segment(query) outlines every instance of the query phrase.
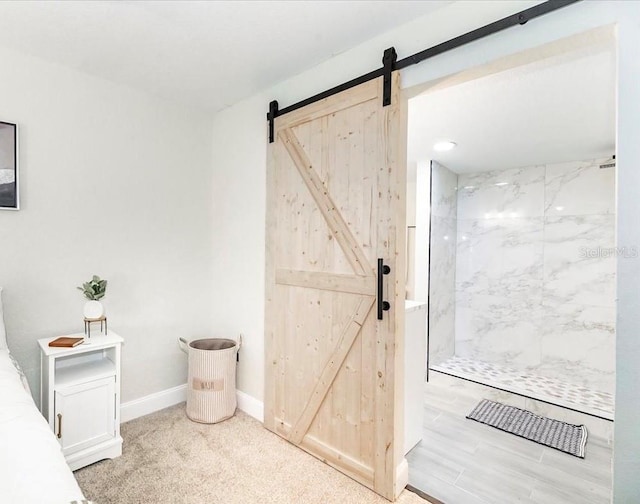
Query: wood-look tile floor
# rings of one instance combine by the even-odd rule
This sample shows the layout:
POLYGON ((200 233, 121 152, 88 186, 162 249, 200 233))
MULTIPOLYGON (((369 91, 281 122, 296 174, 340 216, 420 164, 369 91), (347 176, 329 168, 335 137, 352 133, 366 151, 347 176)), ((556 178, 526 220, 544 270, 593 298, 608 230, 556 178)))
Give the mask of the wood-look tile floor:
POLYGON ((514 503, 541 504, 609 504, 611 500, 611 475, 612 449, 606 440, 589 436, 584 460, 464 418, 480 400, 428 384, 425 395, 423 439, 407 456, 409 467, 409 484, 447 504, 510 504, 514 503))

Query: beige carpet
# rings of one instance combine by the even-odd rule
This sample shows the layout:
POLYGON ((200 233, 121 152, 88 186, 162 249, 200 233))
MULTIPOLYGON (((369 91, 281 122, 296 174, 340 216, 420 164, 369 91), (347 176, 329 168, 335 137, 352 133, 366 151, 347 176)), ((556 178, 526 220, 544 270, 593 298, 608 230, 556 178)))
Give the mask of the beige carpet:
MULTIPOLYGON (((209 504, 236 503, 369 504, 389 502, 354 481, 264 429, 259 422, 239 411, 234 418, 215 425, 198 424, 187 419, 182 404, 121 425, 124 444, 123 455, 117 459, 102 461, 74 472, 86 497, 98 504, 134 503, 209 504)), ((397 502, 404 504, 423 504, 427 502, 405 490, 397 502)))

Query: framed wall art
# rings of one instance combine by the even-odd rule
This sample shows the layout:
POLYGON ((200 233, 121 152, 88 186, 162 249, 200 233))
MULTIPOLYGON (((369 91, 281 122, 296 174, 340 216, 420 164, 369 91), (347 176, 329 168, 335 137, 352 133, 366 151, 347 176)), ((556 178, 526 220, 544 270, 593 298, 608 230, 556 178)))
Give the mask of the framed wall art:
POLYGON ((12 123, 4 122, 0 121, 0 210, 19 210, 19 204, 18 167, 17 152, 17 125, 12 123))

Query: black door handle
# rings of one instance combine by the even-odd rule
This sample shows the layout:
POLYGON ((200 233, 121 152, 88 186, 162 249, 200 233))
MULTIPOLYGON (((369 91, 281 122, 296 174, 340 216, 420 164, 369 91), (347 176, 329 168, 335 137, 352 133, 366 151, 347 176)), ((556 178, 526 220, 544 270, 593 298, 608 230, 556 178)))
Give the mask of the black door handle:
POLYGON ((378 258, 377 279, 377 320, 383 320, 383 312, 390 310, 390 302, 383 300, 383 276, 389 274, 391 270, 389 266, 384 264, 383 258, 378 258))

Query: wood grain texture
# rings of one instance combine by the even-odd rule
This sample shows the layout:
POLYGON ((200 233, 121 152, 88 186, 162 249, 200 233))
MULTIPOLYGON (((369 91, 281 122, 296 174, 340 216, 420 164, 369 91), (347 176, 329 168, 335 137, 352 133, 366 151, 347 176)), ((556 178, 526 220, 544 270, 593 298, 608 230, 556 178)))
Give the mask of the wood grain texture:
POLYGON ((318 119, 322 119, 333 114, 358 105, 364 102, 379 98, 378 82, 380 78, 363 84, 344 92, 324 99, 297 110, 284 115, 277 118, 276 129, 293 127, 303 123, 308 123, 318 119))
POLYGON ((283 139, 284 145, 292 159, 297 169, 328 224, 331 232, 340 245, 354 271, 358 274, 365 276, 374 276, 372 269, 360 247, 340 213, 319 176, 318 176, 298 139, 291 130, 287 129, 280 132, 279 136, 283 139))
MULTIPOLYGON (((359 461, 343 453, 328 445, 323 441, 311 435, 306 435, 302 441, 298 446, 308 452, 332 466, 341 466, 341 471, 353 479, 366 486, 371 487, 370 483, 373 479, 373 469, 359 461)), ((280 435, 285 438, 291 437, 292 426, 287 423, 277 419, 280 426, 280 435)))
MULTIPOLYGON (((274 420, 276 416, 275 406, 279 403, 276 399, 276 392, 278 385, 279 365, 281 357, 279 349, 279 341, 276 337, 278 318, 276 314, 276 287, 275 276, 277 231, 277 212, 267 210, 266 215, 265 232, 265 334, 264 349, 265 353, 264 426, 271 431, 275 430, 274 420)), ((275 209, 277 200, 277 177, 276 145, 268 144, 267 152, 266 195, 266 209, 275 209)))
POLYGON ((276 283, 286 285, 319 289, 365 295, 374 296, 376 292, 376 278, 373 276, 362 276, 338 274, 334 274, 319 272, 299 271, 281 268, 276 270, 276 283))
MULTIPOLYGON (((379 234, 377 247, 381 257, 392 257, 390 274, 385 275, 385 291, 393 307, 377 328, 376 349, 376 381, 375 415, 376 449, 374 471, 375 476, 374 491, 391 498, 396 498, 407 484, 408 474, 398 475, 395 470, 403 462, 403 409, 402 372, 396 373, 396 369, 402 370, 403 362, 405 276, 406 180, 406 146, 406 126, 406 118, 401 107, 399 75, 394 73, 392 87, 392 105, 384 108, 379 117, 379 130, 378 155, 381 160, 377 175, 380 187, 385 187, 384 191, 378 191, 377 214, 378 228, 389 229, 388 234, 379 234), (389 183, 383 184, 383 179, 389 183)), ((380 90, 382 94, 382 82, 379 82, 380 90)))
POLYGON ((319 407, 326 396, 346 358, 360 330, 365 319, 371 311, 375 298, 362 296, 355 311, 341 332, 335 349, 331 354, 323 369, 303 410, 290 433, 289 440, 295 444, 301 443, 318 411, 319 407))
POLYGON ((395 368, 401 364, 404 288, 405 166, 402 144, 403 119, 398 76, 393 80, 395 105, 382 108, 382 78, 275 119, 276 139, 269 147, 267 218, 266 354, 265 427, 393 501, 406 483, 406 462, 402 454, 401 375, 395 368), (384 277, 384 297, 393 307, 380 322, 374 309, 377 281, 374 266, 381 256, 393 273, 384 277))

